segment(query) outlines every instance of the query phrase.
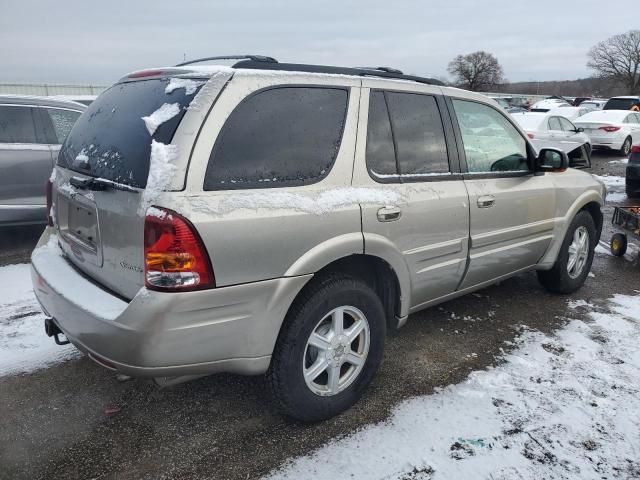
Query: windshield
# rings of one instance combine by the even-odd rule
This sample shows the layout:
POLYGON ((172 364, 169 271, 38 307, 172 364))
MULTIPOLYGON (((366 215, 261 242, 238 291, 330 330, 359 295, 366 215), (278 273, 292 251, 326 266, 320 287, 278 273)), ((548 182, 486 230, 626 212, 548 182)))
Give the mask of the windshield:
POLYGON ((149 170, 152 137, 156 142, 169 144, 189 104, 204 82, 184 79, 168 88, 170 78, 153 79, 121 83, 114 85, 98 97, 87 109, 75 124, 61 149, 58 159, 58 165, 82 173, 138 188, 145 188, 149 170), (141 119, 151 116, 152 122, 141 119))

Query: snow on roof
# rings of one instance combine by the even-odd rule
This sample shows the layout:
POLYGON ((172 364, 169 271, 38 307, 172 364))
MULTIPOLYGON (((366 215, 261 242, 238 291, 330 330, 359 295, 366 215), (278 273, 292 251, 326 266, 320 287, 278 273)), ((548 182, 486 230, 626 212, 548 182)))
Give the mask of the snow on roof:
POLYGON ((628 115, 633 112, 626 110, 600 110, 596 111, 593 111, 586 114, 579 118, 579 122, 589 122, 594 121, 607 122, 605 121, 614 122, 623 122, 628 115))

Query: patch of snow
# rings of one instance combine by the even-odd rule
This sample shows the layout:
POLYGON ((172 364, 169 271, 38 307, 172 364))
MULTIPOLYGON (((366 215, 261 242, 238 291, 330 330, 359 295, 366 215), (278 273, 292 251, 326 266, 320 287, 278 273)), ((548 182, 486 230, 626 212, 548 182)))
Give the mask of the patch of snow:
POLYGON ((384 179, 393 178, 423 178, 432 177, 449 176, 454 174, 450 172, 430 173, 394 174, 384 174, 378 173, 372 170, 371 169, 371 174, 378 178, 384 179))
POLYGON ((75 161, 76 159, 76 161, 85 163, 89 161, 89 158, 84 149, 76 156, 75 161))
POLYGON ((57 169, 54 165, 54 168, 53 168, 50 176, 49 179, 50 182, 53 183, 55 182, 57 175, 57 169))
POLYGON ((610 164, 628 164, 628 158, 621 158, 623 159, 614 160, 607 162, 610 164))
POLYGON ((615 192, 609 191, 607 192, 606 201, 608 203, 619 203, 624 202, 627 198, 626 194, 623 192, 615 192))
MULTIPOLYGON (((0 299, 0 363, 0 376, 28 373, 62 361, 80 356, 79 352, 71 345, 59 346, 49 337, 44 332, 44 316, 33 293, 30 272, 30 264, 17 264, 0 267, 0 283, 2 287, 2 295, 0 299)), ((59 248, 54 239, 55 245, 46 245, 40 248, 59 248)))
POLYGON ((155 201, 163 190, 170 184, 172 177, 176 172, 178 168, 173 163, 178 155, 178 149, 176 145, 166 144, 152 140, 151 148, 149 172, 146 187, 142 194, 138 212, 139 216, 144 216, 147 210, 155 201))
POLYGON ((194 209, 211 213, 217 215, 222 215, 235 210, 284 209, 292 209, 296 211, 318 215, 324 215, 342 207, 359 204, 370 205, 394 205, 405 202, 404 196, 394 190, 388 189, 357 187, 343 187, 324 190, 318 193, 300 194, 288 192, 264 192, 233 194, 225 197, 216 205, 210 205, 200 198, 191 196, 189 200, 194 209))
POLYGON ((172 218, 172 217, 167 211, 151 206, 146 211, 146 215, 149 216, 155 217, 160 219, 164 219, 167 217, 172 218))
POLYGON ((205 83, 204 81, 198 81, 190 79, 185 79, 176 77, 172 77, 169 82, 165 89, 165 93, 170 94, 176 89, 185 88, 185 95, 192 95, 197 89, 197 88, 205 83))
POLYGON ((172 104, 166 103, 151 114, 142 118, 151 136, 153 136, 159 126, 180 113, 180 107, 179 103, 174 103, 172 104))
POLYGON ((405 401, 396 408, 389 420, 366 428, 348 437, 330 442, 314 453, 294 460, 266 477, 271 480, 310 478, 315 480, 352 479, 458 479, 469 478, 502 480, 511 479, 573 478, 588 479, 613 478, 637 478, 640 473, 640 416, 640 296, 616 295, 611 301, 614 313, 591 312, 585 321, 573 320, 552 335, 526 330, 518 340, 519 348, 506 356, 500 366, 472 373, 465 382, 440 389, 434 394, 405 401))
POLYGON ((625 187, 625 178, 620 176, 604 175, 605 176, 596 175, 592 175, 600 180, 608 187, 625 187))

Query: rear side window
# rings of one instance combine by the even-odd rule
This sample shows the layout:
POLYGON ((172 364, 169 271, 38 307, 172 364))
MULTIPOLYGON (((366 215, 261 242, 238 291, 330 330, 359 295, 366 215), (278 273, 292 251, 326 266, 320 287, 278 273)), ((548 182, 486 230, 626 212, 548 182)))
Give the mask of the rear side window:
POLYGON ((35 121, 36 109, 31 107, 15 106, 4 106, 0 105, 0 143, 22 143, 33 144, 38 143, 36 136, 35 121))
POLYGON ((559 117, 559 120, 562 127, 562 130, 570 132, 575 130, 575 126, 567 119, 563 117, 559 117))
POLYGON ((557 131, 561 131, 562 129, 559 118, 557 117, 551 117, 548 122, 548 126, 549 130, 557 131))
POLYGON ((169 144, 190 103, 201 87, 203 82, 193 83, 193 88, 169 89, 169 94, 165 91, 169 82, 169 77, 120 83, 113 86, 100 95, 87 109, 74 125, 62 146, 58 159, 58 164, 63 167, 86 174, 139 188, 145 188, 149 171, 152 138, 158 142, 169 144), (178 106, 176 114, 159 125, 152 136, 142 118, 152 114, 166 104, 178 106))
POLYGON ((629 110, 635 105, 639 105, 640 103, 639 99, 617 98, 609 99, 603 108, 605 110, 629 110))
POLYGON ((327 176, 333 165, 339 150, 346 117, 348 101, 348 90, 339 88, 293 87, 279 87, 261 91, 244 99, 232 112, 220 132, 210 156, 204 180, 204 190, 223 190, 269 188, 306 185, 318 182, 327 176))
POLYGON ((369 117, 366 155, 369 172, 375 180, 385 182, 411 179, 416 180, 432 175, 449 173, 448 155, 444 130, 436 99, 430 95, 407 93, 372 91, 370 98, 369 117))
POLYGON ((77 111, 53 108, 45 108, 48 116, 52 123, 56 141, 58 144, 62 144, 70 132, 81 113, 77 111))

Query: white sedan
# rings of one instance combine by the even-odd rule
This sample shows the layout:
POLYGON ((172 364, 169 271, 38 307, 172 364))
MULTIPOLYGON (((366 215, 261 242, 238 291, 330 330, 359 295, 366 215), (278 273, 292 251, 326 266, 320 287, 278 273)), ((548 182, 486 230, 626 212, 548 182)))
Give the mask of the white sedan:
POLYGON ((583 107, 582 105, 577 107, 563 107, 551 109, 547 113, 551 115, 555 115, 563 117, 567 119, 572 122, 575 122, 580 117, 596 109, 592 107, 583 107))
MULTIPOLYGON (((579 145, 592 143, 589 136, 584 133, 565 117, 551 111, 546 113, 532 112, 515 113, 511 115, 532 140, 549 140, 559 142, 570 142, 579 145)), ((574 107, 566 107, 571 110, 574 107)), ((566 110, 564 108, 557 110, 566 110)))
POLYGON ((640 142, 640 113, 637 113, 624 110, 604 110, 591 112, 579 118, 576 122, 576 126, 582 128, 590 136, 593 147, 605 148, 619 150, 622 155, 628 156, 634 143, 640 142))
POLYGON ((549 110, 561 107, 563 108, 572 107, 566 101, 559 99, 553 98, 542 100, 533 104, 530 109, 531 112, 548 112, 549 110))

